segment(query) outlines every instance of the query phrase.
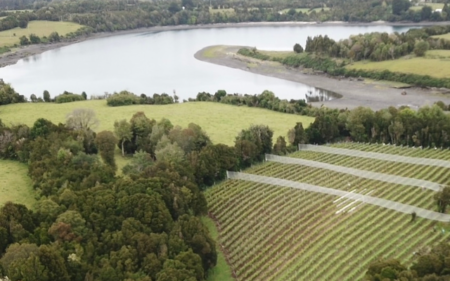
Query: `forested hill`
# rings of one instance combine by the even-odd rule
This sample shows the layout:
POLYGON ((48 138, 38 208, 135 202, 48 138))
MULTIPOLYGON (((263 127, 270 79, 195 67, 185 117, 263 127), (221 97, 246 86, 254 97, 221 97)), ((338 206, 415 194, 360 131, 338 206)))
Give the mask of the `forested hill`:
POLYGON ((189 25, 219 23, 255 22, 311 21, 315 22, 334 21, 367 22, 381 20, 393 22, 400 21, 442 21, 450 19, 450 14, 447 5, 441 4, 433 4, 442 8, 442 12, 435 11, 435 6, 414 6, 407 0, 325 0, 316 1, 304 0, 261 1, 253 0, 249 1, 217 0, 213 1, 193 0, 169 1, 88 1, 84 0, 43 2, 30 0, 0 0, 0 18, 0 30, 4 30, 19 26, 23 27, 26 22, 32 20, 70 21, 91 27, 94 32, 122 30, 163 25, 189 25), (21 12, 11 13, 11 10, 21 10, 21 12))

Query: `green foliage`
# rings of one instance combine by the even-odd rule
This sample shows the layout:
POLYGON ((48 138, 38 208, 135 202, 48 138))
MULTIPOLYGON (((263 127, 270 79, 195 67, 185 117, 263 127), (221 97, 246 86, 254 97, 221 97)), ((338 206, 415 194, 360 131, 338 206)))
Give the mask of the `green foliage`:
POLYGON ((170 104, 174 103, 174 98, 164 93, 160 95, 161 94, 154 94, 153 97, 147 97, 144 93, 139 96, 127 91, 122 91, 111 95, 107 99, 107 105, 112 106, 121 106, 137 104, 170 104))
POLYGON ((70 102, 81 101, 85 100, 83 96, 81 95, 72 93, 65 91, 64 93, 55 97, 55 102, 58 103, 65 103, 70 102))
POLYGON ((416 42, 414 49, 414 54, 415 52, 416 56, 424 56, 426 52, 429 48, 429 43, 425 41, 418 41, 420 42, 416 42))
POLYGON ((296 43, 293 48, 294 52, 297 53, 303 53, 304 49, 303 48, 300 44, 296 43))
POLYGON ((30 40, 29 40, 31 44, 39 44, 41 42, 41 38, 38 36, 32 33, 32 34, 29 35, 30 40))
POLYGON ((132 128, 130 123, 123 119, 124 120, 114 122, 114 133, 118 140, 119 140, 121 151, 122 149, 122 156, 125 156, 125 150, 124 146, 126 141, 131 141, 133 134, 132 128))
POLYGON ((269 127, 262 125, 254 125, 246 130, 242 130, 236 138, 235 146, 237 154, 239 155, 240 167, 244 168, 249 166, 256 161, 262 161, 265 157, 265 153, 271 153, 273 147, 272 143, 273 131, 269 127))
POLYGON ((238 54, 245 56, 254 58, 262 60, 269 60, 270 58, 270 56, 262 54, 263 53, 258 52, 256 48, 255 48, 251 50, 247 48, 242 48, 238 50, 238 54))
POLYGON ((51 102, 50 95, 50 93, 46 90, 44 90, 43 94, 43 98, 45 102, 51 102))
POLYGON ((61 39, 58 33, 59 32, 52 32, 48 37, 49 42, 59 42, 61 39))
MULTIPOLYGON (((6 203, 0 210, 0 265, 13 280, 115 280, 119 277, 124 280, 148 280, 178 276, 184 280, 204 280, 208 270, 215 265, 217 258, 215 244, 202 224, 195 216, 207 213, 206 201, 195 182, 193 173, 188 165, 160 160, 149 165, 140 161, 150 155, 144 152, 139 155, 129 177, 114 178, 113 158, 114 147, 117 142, 111 132, 99 132, 94 140, 106 165, 99 161, 97 155, 88 152, 92 149, 84 144, 87 136, 82 129, 74 130, 64 125, 57 126, 41 118, 25 136, 29 158, 29 174, 37 191, 43 196, 34 212, 21 205, 6 203)), ((167 119, 155 124, 140 113, 134 115, 130 122, 125 121, 116 123, 125 123, 126 139, 130 142, 136 132, 136 143, 141 145, 140 137, 148 137, 149 130, 159 130, 163 132, 155 144, 156 148, 178 145, 176 141, 172 143, 167 136, 174 128, 167 119)), ((191 144, 185 143, 192 153, 202 150, 209 140, 199 126, 191 124, 185 132, 196 135, 191 144)), ((9 128, 0 123, 0 133, 7 129, 14 136, 21 134, 16 128, 9 128)), ((183 159, 186 152, 179 148, 183 159)), ((227 150, 217 149, 218 155, 227 150)))
POLYGON ((20 45, 25 46, 25 45, 29 45, 30 43, 29 39, 24 35, 25 36, 20 37, 20 45))
POLYGON ((312 109, 303 99, 299 100, 282 100, 276 96, 273 92, 266 90, 258 95, 252 95, 228 94, 224 91, 220 90, 213 95, 205 92, 198 93, 195 100, 191 99, 188 101, 210 101, 233 105, 264 108, 275 111, 286 113, 308 115, 312 109))
POLYGON ((371 264, 368 269, 366 273, 366 279, 371 281, 384 280, 398 280, 403 272, 407 270, 405 266, 402 265, 399 261, 395 260, 381 260, 383 261, 378 261, 371 264))
POLYGON ((26 98, 22 95, 17 94, 15 91, 10 85, 3 82, 3 80, 0 80, 0 105, 3 105, 15 103, 21 103, 26 102, 26 98))
POLYGON ((409 1, 407 0, 393 0, 392 3, 392 13, 395 15, 399 15, 403 12, 407 10, 410 6, 411 5, 409 1))
POLYGON ((97 147, 104 163, 110 166, 115 170, 117 167, 115 161, 115 149, 117 142, 117 140, 113 133, 109 131, 100 131, 96 136, 95 140, 95 144, 97 147))
POLYGON ((444 213, 445 213, 447 207, 450 203, 450 187, 448 186, 446 186, 440 191, 435 194, 434 198, 436 201, 439 211, 439 212, 444 213))

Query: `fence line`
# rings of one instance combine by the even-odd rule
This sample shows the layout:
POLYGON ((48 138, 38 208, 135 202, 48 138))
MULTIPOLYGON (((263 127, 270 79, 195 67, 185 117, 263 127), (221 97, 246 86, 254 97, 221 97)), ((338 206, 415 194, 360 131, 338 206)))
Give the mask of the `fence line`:
POLYGON ((371 196, 329 188, 292 181, 272 177, 262 176, 237 172, 227 172, 227 177, 230 179, 243 180, 258 183, 293 188, 307 191, 314 192, 348 198, 355 201, 358 201, 388 209, 407 214, 415 213, 419 217, 432 220, 446 222, 450 222, 450 215, 439 213, 414 206, 371 196))
POLYGON ((338 148, 323 146, 304 144, 306 145, 300 144, 299 146, 299 150, 303 150, 333 154, 348 156, 366 158, 379 160, 395 162, 413 164, 432 166, 447 168, 450 168, 450 161, 428 158, 413 157, 382 153, 374 152, 369 152, 357 150, 338 148))
POLYGON ((321 162, 297 158, 279 156, 270 154, 266 154, 266 161, 279 162, 277 163, 300 165, 329 170, 336 172, 343 173, 363 178, 386 182, 396 184, 406 185, 419 187, 429 189, 435 191, 441 191, 441 186, 440 184, 429 181, 393 175, 362 170, 340 166, 321 162))

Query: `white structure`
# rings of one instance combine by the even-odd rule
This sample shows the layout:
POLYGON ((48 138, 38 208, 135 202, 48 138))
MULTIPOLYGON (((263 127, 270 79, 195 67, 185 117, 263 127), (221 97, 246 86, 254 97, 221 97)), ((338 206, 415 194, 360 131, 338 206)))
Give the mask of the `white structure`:
POLYGON ((441 13, 442 11, 442 9, 435 9, 434 13, 435 12, 441 13))

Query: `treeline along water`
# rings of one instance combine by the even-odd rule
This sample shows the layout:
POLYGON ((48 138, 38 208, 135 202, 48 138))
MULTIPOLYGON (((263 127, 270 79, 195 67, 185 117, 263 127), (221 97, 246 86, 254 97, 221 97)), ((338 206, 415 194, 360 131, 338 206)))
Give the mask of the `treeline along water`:
MULTIPOLYGON (((284 99, 302 99, 307 94, 320 94, 315 88, 302 84, 269 77, 211 64, 196 60, 193 56, 197 51, 207 46, 219 44, 249 46, 267 50, 291 50, 295 43, 305 45, 307 36, 326 35, 335 40, 343 39, 355 34, 370 32, 404 32, 411 28, 406 26, 399 27, 379 25, 363 26, 304 25, 299 26, 218 28, 131 34, 85 41, 21 60, 17 64, 0 69, 0 78, 11 84, 20 93, 28 97, 33 93, 40 97, 44 90, 48 90, 52 97, 66 91, 80 93, 84 91, 89 95, 102 95, 106 92, 128 90, 137 94, 143 93, 150 95, 157 93, 177 94, 181 100, 195 97, 197 93, 203 91, 213 93, 219 89, 224 89, 229 93, 258 94, 267 89, 284 99)), ((318 99, 324 100, 323 91, 318 99)))

